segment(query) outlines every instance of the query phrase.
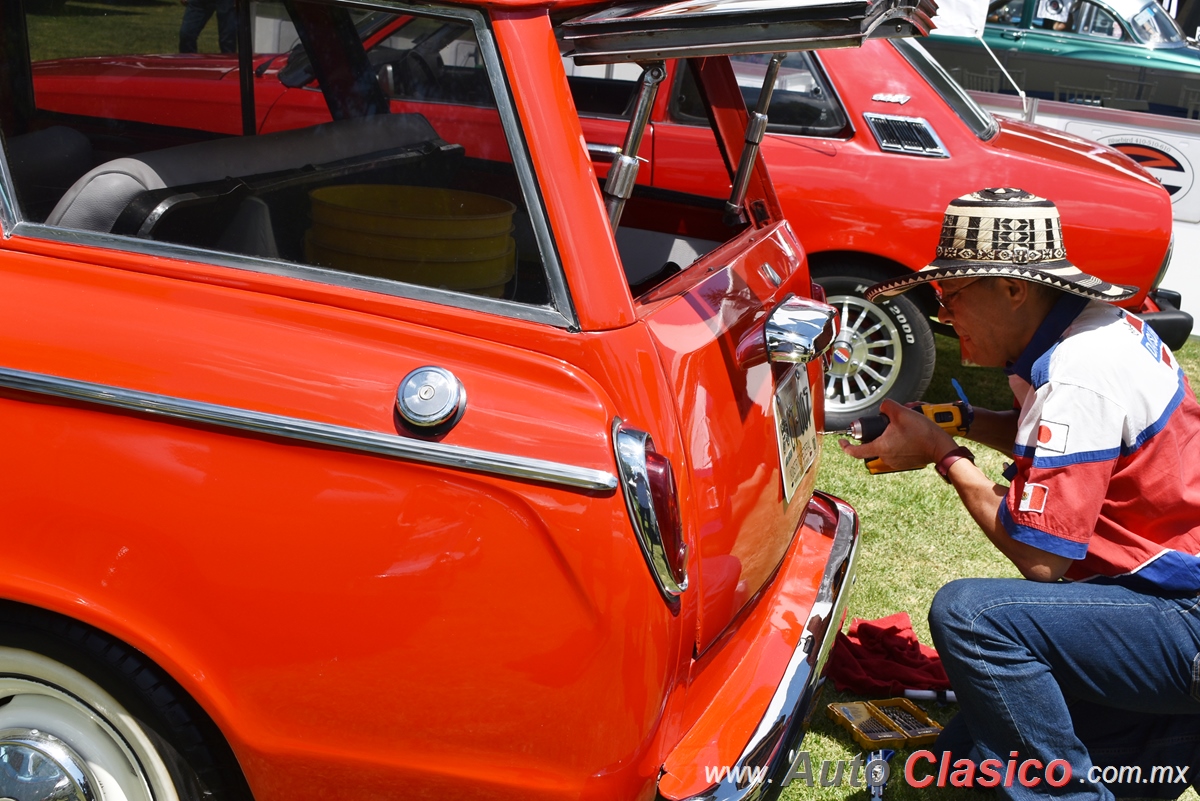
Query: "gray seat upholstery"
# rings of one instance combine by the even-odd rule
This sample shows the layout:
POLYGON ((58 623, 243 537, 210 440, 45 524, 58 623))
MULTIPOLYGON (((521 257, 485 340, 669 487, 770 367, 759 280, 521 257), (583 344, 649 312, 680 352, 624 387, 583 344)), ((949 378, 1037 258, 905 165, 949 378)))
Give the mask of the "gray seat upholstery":
POLYGON ((46 219, 46 224, 109 233, 127 205, 144 191, 303 168, 307 165, 324 164, 437 139, 437 134, 427 120, 419 114, 398 114, 343 120, 306 128, 248 137, 236 137, 184 145, 113 160, 88 171, 65 193, 46 219))

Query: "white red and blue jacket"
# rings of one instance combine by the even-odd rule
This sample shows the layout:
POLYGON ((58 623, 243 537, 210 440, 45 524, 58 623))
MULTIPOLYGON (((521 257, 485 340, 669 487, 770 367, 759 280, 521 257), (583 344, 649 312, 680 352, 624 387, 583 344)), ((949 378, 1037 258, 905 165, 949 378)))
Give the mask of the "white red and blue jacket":
POLYGON ((1200 414, 1198 403, 1181 368, 1151 328, 1134 315, 1100 302, 1066 294, 1050 313, 1018 360, 1009 369, 1009 379, 1020 409, 1010 489, 1000 508, 1000 521, 1015 540, 1075 560, 1066 578, 1123 584, 1152 594, 1200 593, 1200 414))

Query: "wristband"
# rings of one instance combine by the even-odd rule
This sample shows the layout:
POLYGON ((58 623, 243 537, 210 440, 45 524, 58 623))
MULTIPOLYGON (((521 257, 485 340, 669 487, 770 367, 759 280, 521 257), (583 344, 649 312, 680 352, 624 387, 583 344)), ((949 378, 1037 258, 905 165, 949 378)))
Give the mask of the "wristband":
POLYGON ((960 459, 967 459, 974 464, 974 455, 968 448, 961 446, 951 450, 935 463, 935 469, 940 476, 948 483, 952 483, 949 474, 949 469, 954 463, 960 459))

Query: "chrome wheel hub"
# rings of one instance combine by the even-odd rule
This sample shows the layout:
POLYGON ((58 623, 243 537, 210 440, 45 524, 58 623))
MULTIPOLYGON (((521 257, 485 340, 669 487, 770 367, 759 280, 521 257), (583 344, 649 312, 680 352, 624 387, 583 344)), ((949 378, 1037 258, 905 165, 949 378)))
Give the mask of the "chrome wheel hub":
POLYGON ((146 732, 117 700, 86 676, 44 655, 0 646, 0 801, 180 801, 166 766, 146 732))
POLYGON ((879 402, 893 386, 899 376, 902 341, 901 334, 891 317, 882 307, 854 294, 829 297, 828 302, 839 310, 841 324, 838 336, 829 351, 830 361, 825 380, 825 397, 828 410, 846 413, 865 409, 879 402))
POLYGON ((0 731, 0 801, 95 801, 91 781, 84 766, 84 760, 61 740, 35 729, 8 729, 0 731))

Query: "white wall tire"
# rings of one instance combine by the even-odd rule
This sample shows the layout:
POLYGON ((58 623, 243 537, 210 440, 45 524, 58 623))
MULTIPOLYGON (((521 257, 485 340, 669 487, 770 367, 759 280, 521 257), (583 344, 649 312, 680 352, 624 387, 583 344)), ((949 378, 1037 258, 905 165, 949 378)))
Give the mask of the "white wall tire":
POLYGON ((87 625, 44 610, 0 601, 0 801, 249 801, 251 794, 236 759, 215 724, 173 679, 137 650, 87 625))
POLYGON ((0 647, 0 756, 0 797, 21 801, 52 801, 44 796, 47 776, 60 776, 58 783, 80 784, 70 777, 74 766, 62 762, 79 760, 88 785, 76 794, 95 801, 181 801, 170 772, 146 731, 116 699, 88 677, 50 658, 24 650, 0 647), (32 737, 35 743, 39 734, 65 745, 71 754, 58 756, 42 752, 25 737, 32 737), (41 760, 41 771, 33 767, 41 760))
POLYGON ((839 310, 839 334, 829 351, 830 361, 825 373, 825 430, 845 429, 856 419, 878 413, 880 404, 887 397, 902 403, 920 399, 932 377, 935 358, 935 342, 929 322, 918 306, 907 297, 899 296, 887 300, 867 301, 863 294, 867 287, 886 277, 868 266, 849 263, 826 266, 833 274, 818 275, 815 279, 825 290, 829 303, 839 310))

